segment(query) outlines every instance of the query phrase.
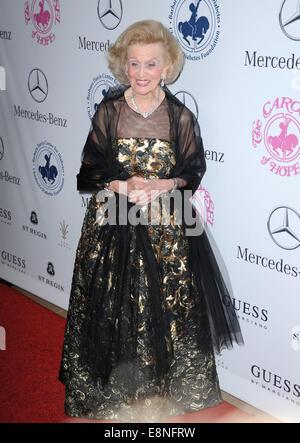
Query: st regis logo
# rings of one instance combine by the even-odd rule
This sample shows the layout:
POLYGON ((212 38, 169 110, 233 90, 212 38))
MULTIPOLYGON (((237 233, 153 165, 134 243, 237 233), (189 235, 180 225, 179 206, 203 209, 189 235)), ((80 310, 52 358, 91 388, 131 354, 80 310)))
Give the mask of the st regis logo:
POLYGON ((25 4, 25 21, 27 26, 31 20, 34 29, 32 32, 32 38, 36 39, 38 43, 44 46, 48 45, 55 40, 55 35, 52 31, 54 26, 58 23, 60 23, 60 7, 59 0, 27 0, 25 4))
POLYGON ((298 160, 300 156, 300 124, 299 120, 300 114, 300 102, 288 97, 278 97, 274 100, 268 101, 263 105, 262 112, 262 118, 253 122, 252 131, 252 144, 255 149, 259 143, 264 145, 266 152, 261 158, 261 164, 267 166, 270 172, 282 177, 288 177, 300 174, 300 164, 298 160))

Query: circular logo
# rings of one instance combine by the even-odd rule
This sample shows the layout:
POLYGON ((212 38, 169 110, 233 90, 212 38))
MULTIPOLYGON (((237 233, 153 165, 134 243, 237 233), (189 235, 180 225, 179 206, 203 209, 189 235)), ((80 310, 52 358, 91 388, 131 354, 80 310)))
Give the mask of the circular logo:
POLYGON ((259 144, 264 145, 266 150, 266 154, 261 157, 261 164, 268 166, 271 172, 282 177, 294 176, 300 174, 300 164, 297 160, 300 156, 300 132, 299 109, 300 102, 289 97, 278 97, 273 100, 268 101, 263 105, 262 112, 262 120, 258 119, 252 123, 252 146, 256 149, 259 144))
POLYGON ((92 119, 94 114, 96 111, 100 103, 106 94, 109 88, 115 86, 119 85, 118 81, 108 74, 102 74, 94 78, 89 88, 87 97, 88 105, 87 109, 90 119, 92 119))
POLYGON ((171 6, 171 10, 169 17, 170 31, 175 35, 183 50, 187 59, 194 60, 201 60, 211 54, 215 47, 219 39, 220 31, 220 16, 219 7, 216 0, 174 0, 171 6))
POLYGON ((292 115, 280 113, 271 118, 266 124, 264 132, 264 141, 268 152, 274 159, 280 162, 290 162, 298 158, 300 151, 299 137, 300 133, 300 123, 292 115))
POLYGON ((283 249, 290 250, 297 249, 300 245, 300 217, 299 213, 295 210, 289 207, 285 206, 279 206, 273 210, 270 214, 267 224, 268 231, 271 237, 275 244, 283 249))
POLYGON ((44 193, 51 196, 57 195, 62 189, 64 182, 64 167, 61 155, 57 148, 46 140, 38 144, 34 152, 32 163, 33 163, 33 173, 37 184, 44 193))
POLYGON ((48 84, 47 79, 45 75, 40 69, 36 68, 30 72, 28 79, 28 88, 31 96, 35 101, 39 103, 43 102, 46 98, 48 94, 48 84))
POLYGON ((281 6, 279 17, 279 22, 282 32, 289 38, 293 40, 300 41, 300 4, 299 0, 284 0, 281 6))
POLYGON ((121 0, 98 0, 98 6, 97 10, 99 19, 101 23, 106 29, 111 30, 115 29, 120 23, 122 18, 123 11, 122 4, 121 0))
POLYGON ((59 0, 27 0, 25 3, 25 23, 28 25, 31 20, 34 29, 32 32, 32 38, 35 38, 39 44, 44 45, 48 45, 55 40, 55 35, 52 31, 53 27, 58 23, 60 23, 60 9, 59 0))
POLYGON ((45 35, 49 33, 53 25, 53 21, 54 17, 52 5, 50 0, 33 0, 31 8, 31 15, 33 19, 33 24, 37 32, 45 35))
POLYGON ((0 137, 0 159, 1 161, 4 155, 4 145, 2 137, 0 137))
POLYGON ((199 113, 197 101, 195 99, 189 92, 185 91, 178 91, 175 95, 179 100, 191 110, 198 120, 198 117, 199 113))

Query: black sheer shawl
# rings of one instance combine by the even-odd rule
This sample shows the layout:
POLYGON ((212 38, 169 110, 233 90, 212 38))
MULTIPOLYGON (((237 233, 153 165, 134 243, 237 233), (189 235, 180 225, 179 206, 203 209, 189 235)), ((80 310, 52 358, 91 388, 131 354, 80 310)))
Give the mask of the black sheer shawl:
MULTIPOLYGON (((122 99, 124 104, 124 93, 127 87, 118 87, 120 88, 110 89, 100 104, 93 117, 89 133, 83 150, 81 159, 82 163, 77 179, 77 187, 78 191, 92 192, 103 189, 103 184, 112 180, 129 178, 120 175, 118 164, 113 154, 112 143, 118 136, 118 126, 120 107, 117 100, 122 99)), ((165 87, 164 89, 168 103, 170 126, 170 138, 175 148, 176 156, 176 163, 168 178, 177 177, 183 178, 187 181, 187 185, 182 190, 191 190, 193 194, 198 187, 206 170, 206 165, 202 140, 199 125, 196 118, 190 110, 186 107, 165 87)))
MULTIPOLYGON (((112 367, 118 361, 133 355, 136 342, 133 332, 123 341, 116 331, 112 331, 111 325, 116 324, 126 295, 121 289, 129 253, 126 245, 129 241, 129 226, 106 226, 108 236, 112 237, 113 230, 119 239, 119 276, 118 293, 114 295, 114 306, 112 306, 112 322, 108 324, 99 322, 96 317, 100 311, 99 296, 91 289, 81 336, 81 357, 84 362, 88 362, 96 377, 101 377, 103 381, 107 380, 112 367), (122 341, 123 346, 117 345, 122 341)), ((228 291, 206 233, 204 229, 203 234, 189 236, 189 266, 194 274, 197 287, 205 300, 214 348, 218 354, 225 348, 231 348, 234 342, 242 345, 243 339, 233 305, 230 301, 232 296, 228 291)), ((125 86, 115 89, 110 89, 96 111, 82 153, 82 162, 77 178, 77 190, 85 192, 96 192, 103 189, 104 183, 114 180, 125 180, 130 177, 120 168, 112 147, 113 142, 118 136, 118 125, 120 109, 124 100, 125 86)), ((165 87, 170 123, 170 141, 174 147, 176 155, 176 162, 168 178, 181 177, 188 183, 180 191, 190 190, 192 194, 197 190, 206 170, 206 165, 200 128, 196 118, 190 110, 184 105, 165 87)), ((155 370, 159 376, 163 375, 168 369, 172 356, 172 350, 169 345, 170 327, 167 321, 160 294, 157 265, 145 227, 139 223, 135 228, 137 239, 145 261, 153 307, 153 353, 156 361, 155 370)), ((128 208, 133 204, 127 201, 128 208)), ((193 216, 197 216, 193 208, 193 216)))

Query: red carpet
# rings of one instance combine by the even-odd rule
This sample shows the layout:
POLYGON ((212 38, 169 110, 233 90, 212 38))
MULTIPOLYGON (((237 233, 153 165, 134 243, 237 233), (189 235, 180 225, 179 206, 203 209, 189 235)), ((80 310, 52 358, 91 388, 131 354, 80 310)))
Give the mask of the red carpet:
MULTIPOLYGON (((58 380, 58 375, 65 324, 65 319, 34 302, 5 284, 0 282, 0 326, 6 329, 6 350, 0 350, 0 378, 1 382, 0 405, 0 423, 60 423, 64 422, 73 423, 87 422, 87 420, 75 419, 64 415, 64 387, 58 380)), ((243 412, 224 401, 220 406, 184 416, 170 419, 168 423, 187 423, 228 422, 243 423, 248 422, 255 423, 260 421, 256 418, 243 412)))

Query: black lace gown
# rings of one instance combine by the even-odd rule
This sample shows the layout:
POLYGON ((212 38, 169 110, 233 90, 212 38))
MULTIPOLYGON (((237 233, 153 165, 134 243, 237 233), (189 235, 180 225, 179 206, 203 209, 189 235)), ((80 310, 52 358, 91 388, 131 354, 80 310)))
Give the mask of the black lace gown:
MULTIPOLYGON (((185 232, 185 226, 176 222, 176 207, 167 224, 163 216, 164 196, 141 208, 148 221, 155 215, 155 223, 131 225, 118 222, 113 225, 105 223, 106 212, 104 202, 99 200, 98 190, 103 188, 103 181, 97 175, 97 187, 92 193, 85 215, 76 254, 59 378, 66 386, 65 411, 69 416, 94 419, 139 420, 157 420, 218 405, 222 401, 215 363, 214 348, 219 351, 224 347, 231 347, 234 340, 241 344, 242 339, 234 311, 221 303, 221 298, 227 290, 208 243, 205 232, 195 237, 188 237, 185 232), (221 334, 217 328, 224 328, 221 334)), ((107 101, 106 110, 111 105, 117 116, 117 124, 110 142, 110 148, 118 173, 110 171, 105 178, 111 180, 117 177, 124 179, 136 175, 146 178, 169 178, 176 169, 178 158, 170 130, 170 105, 171 95, 168 91, 165 99, 150 117, 144 118, 129 107, 123 95, 107 101)), ((92 137, 99 149, 101 136, 108 133, 108 127, 102 123, 100 109, 95 117, 84 151, 82 168, 78 178, 78 184, 86 172, 93 171, 91 158, 88 154, 92 137)), ((132 206, 125 196, 108 191, 107 195, 115 198, 117 209, 125 206, 127 213, 132 206)), ((183 172, 178 176, 187 177, 183 172)))

